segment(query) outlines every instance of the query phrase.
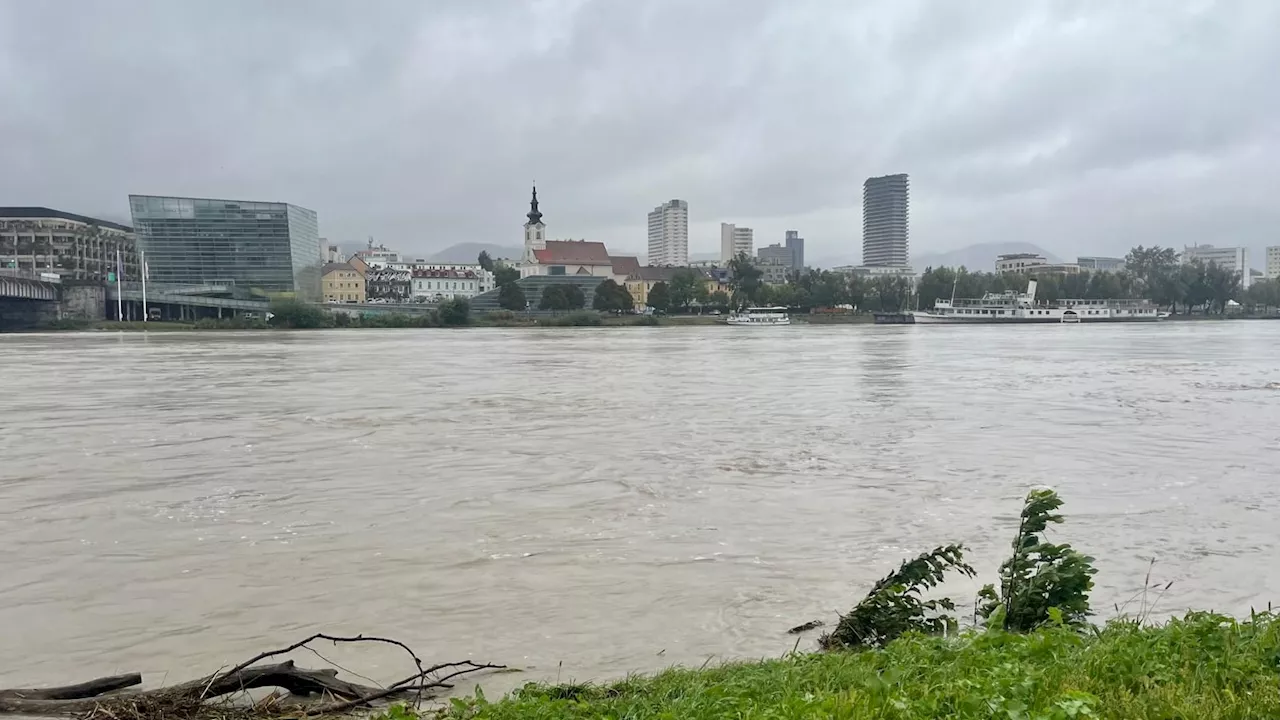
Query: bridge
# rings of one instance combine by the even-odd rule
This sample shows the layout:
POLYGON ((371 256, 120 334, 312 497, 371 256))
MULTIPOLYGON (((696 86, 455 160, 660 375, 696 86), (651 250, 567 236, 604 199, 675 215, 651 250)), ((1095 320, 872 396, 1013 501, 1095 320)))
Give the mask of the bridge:
POLYGON ((0 298, 5 298, 54 302, 58 300, 58 286, 60 282, 60 276, 51 272, 8 268, 0 268, 0 298))
MULTIPOLYGON (((169 305, 262 313, 267 311, 269 304, 268 300, 230 298, 195 293, 217 291, 209 286, 192 287, 188 286, 180 289, 148 289, 145 299, 148 305, 169 305)), ((121 289, 114 284, 107 286, 107 297, 109 304, 117 301, 142 303, 144 299, 140 286, 121 289)))

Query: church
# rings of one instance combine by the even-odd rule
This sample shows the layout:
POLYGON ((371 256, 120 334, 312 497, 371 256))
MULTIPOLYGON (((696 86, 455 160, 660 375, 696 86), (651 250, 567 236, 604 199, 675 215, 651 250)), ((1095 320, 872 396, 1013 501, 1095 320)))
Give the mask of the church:
POLYGON ((536 184, 533 189, 530 207, 524 227, 524 251, 520 266, 521 277, 540 275, 558 276, 567 275, 607 278, 614 275, 613 262, 604 244, 599 242, 552 240, 546 240, 546 226, 539 208, 536 184))

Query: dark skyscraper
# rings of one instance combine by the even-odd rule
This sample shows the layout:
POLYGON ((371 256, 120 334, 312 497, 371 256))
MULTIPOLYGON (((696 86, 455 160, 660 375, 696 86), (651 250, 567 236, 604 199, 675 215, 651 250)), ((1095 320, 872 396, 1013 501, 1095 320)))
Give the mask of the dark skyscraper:
POLYGON ((909 265, 909 180, 906 173, 869 178, 864 182, 863 211, 863 266, 894 266, 901 267, 909 265))
POLYGON ((791 252, 791 262, 793 270, 799 271, 805 269, 804 248, 804 238, 800 237, 797 230, 787 230, 785 234, 785 245, 791 252))

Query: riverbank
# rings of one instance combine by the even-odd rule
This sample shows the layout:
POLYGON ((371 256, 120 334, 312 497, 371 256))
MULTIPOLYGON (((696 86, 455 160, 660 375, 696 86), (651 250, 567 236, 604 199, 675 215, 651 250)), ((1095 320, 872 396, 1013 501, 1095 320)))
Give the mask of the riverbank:
MULTIPOLYGON (((59 322, 51 325, 13 332, 162 332, 185 331, 338 329, 354 330, 369 329, 442 328, 437 324, 423 324, 412 317, 384 316, 383 321, 366 324, 339 323, 312 328, 273 326, 262 320, 229 319, 225 320, 208 319, 192 322, 152 321, 127 321, 59 322)), ((701 315, 657 316, 647 315, 627 315, 621 316, 582 312, 553 315, 543 314, 529 315, 500 312, 472 318, 466 325, 444 326, 449 329, 470 328, 631 327, 696 327, 721 326, 725 324, 723 316, 701 315)), ((792 319, 798 324, 870 324, 871 315, 834 316, 796 316, 792 319)))
MULTIPOLYGON (((904 720, 944 718, 1109 718, 1132 719, 1181 718, 1272 718, 1280 716, 1280 618, 1264 613, 1243 621, 1210 613, 1194 613, 1156 627, 1120 620, 1082 633, 1065 627, 1048 627, 1023 636, 999 631, 973 631, 956 638, 906 636, 877 651, 793 654, 785 658, 699 669, 675 669, 604 685, 528 685, 497 701, 486 700, 481 691, 469 698, 453 700, 438 716, 460 720, 505 720, 519 718, 605 718, 707 720, 730 717, 775 718, 896 718, 904 720)), ((413 717, 412 713, 392 711, 383 717, 413 717)))

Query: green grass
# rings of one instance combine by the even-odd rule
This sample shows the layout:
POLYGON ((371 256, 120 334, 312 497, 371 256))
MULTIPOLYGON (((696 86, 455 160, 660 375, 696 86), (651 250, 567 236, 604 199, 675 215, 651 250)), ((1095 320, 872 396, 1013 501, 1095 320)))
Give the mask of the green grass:
MULTIPOLYGON (((654 676, 634 677, 609 685, 528 685, 500 701, 486 701, 482 696, 453 700, 441 718, 489 720, 559 718, 661 719, 665 720, 827 718, 884 719, 989 718, 1060 720, 1072 718, 1174 719, 1198 720, 1280 717, 1280 619, 1263 613, 1245 622, 1210 613, 1195 613, 1158 627, 1141 627, 1131 622, 1116 622, 1083 635, 1061 625, 1021 635, 998 631, 969 633, 949 639, 908 634, 879 651, 797 654, 778 660, 733 664, 700 670, 672 669, 654 676)), ((400 718, 410 714, 399 708, 387 716, 400 718)))

